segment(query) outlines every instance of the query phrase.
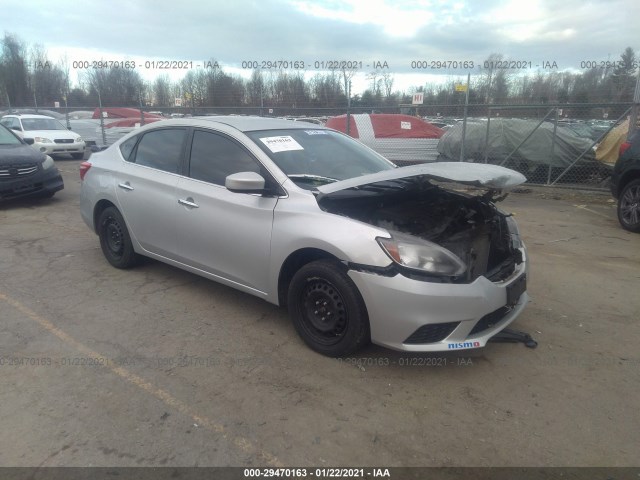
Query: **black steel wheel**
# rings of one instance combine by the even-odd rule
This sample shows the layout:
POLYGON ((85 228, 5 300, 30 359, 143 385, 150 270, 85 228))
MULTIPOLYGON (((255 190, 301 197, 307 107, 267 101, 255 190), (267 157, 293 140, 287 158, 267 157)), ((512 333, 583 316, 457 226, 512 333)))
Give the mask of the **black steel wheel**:
POLYGON ((291 316, 297 332, 309 347, 322 354, 334 357, 342 356, 355 352, 370 341, 369 323, 366 308, 358 289, 346 273, 346 268, 337 261, 327 260, 318 260, 304 266, 293 276, 288 293, 288 303, 291 316))
POLYGON ((115 267, 124 269, 133 267, 139 262, 139 256, 135 253, 127 227, 123 218, 119 211, 114 207, 108 207, 101 212, 98 218, 98 232, 101 248, 105 257, 110 264, 115 267))
POLYGON ((640 180, 635 180, 630 182, 623 188, 618 200, 618 219, 623 228, 632 232, 640 233, 640 180))

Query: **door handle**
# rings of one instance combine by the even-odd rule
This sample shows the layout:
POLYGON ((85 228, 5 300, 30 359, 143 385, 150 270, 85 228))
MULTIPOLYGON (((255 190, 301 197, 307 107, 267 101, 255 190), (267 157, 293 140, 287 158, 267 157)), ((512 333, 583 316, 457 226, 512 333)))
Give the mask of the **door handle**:
POLYGON ((199 208, 199 204, 195 203, 193 198, 192 197, 188 197, 185 199, 180 199, 179 198, 178 203, 186 206, 190 208, 199 208))
POLYGON ((127 182, 118 184, 118 187, 123 189, 126 190, 131 191, 135 189, 130 185, 130 184, 128 181, 127 182))

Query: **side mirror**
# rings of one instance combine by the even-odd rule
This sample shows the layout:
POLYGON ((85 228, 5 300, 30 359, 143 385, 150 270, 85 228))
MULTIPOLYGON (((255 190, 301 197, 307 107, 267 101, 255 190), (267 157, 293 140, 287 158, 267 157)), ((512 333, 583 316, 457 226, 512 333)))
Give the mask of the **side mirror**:
POLYGON ((225 182, 225 187, 230 191, 236 193, 265 193, 265 179, 257 173, 253 172, 237 172, 239 173, 232 174, 226 177, 225 182))
POLYGON ((34 143, 34 139, 32 138, 23 138, 24 142, 29 145, 33 145, 34 143))
POLYGON ((70 130, 73 128, 70 126, 66 128, 69 130, 70 130))
POLYGON ((13 130, 18 131, 20 132, 21 130, 19 126, 11 126, 10 128, 13 130))

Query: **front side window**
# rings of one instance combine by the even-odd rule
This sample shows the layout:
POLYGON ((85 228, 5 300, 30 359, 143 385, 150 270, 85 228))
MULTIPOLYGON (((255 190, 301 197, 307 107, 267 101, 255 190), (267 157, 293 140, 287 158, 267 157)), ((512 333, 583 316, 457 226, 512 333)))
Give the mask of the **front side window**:
POLYGON ((178 173, 179 170, 180 160, 186 135, 186 129, 164 129, 152 131, 144 134, 137 147, 133 160, 136 164, 154 168, 171 173, 178 173))
POLYGON ((260 164, 243 148, 231 139, 219 134, 201 131, 194 132, 190 161, 189 176, 192 178, 215 184, 224 186, 226 177, 235 173, 248 171, 263 174, 260 164))

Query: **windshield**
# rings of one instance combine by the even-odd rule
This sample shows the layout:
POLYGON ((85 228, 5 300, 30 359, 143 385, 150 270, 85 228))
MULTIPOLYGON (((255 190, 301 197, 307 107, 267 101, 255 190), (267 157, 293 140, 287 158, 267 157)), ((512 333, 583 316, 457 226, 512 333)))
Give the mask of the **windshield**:
POLYGON ((4 126, 0 126, 0 145, 17 145, 21 144, 20 140, 6 128, 4 126))
POLYGON ((44 118, 23 118, 21 119, 24 130, 30 131, 33 130, 67 130, 61 123, 54 119, 44 118))
POLYGON ((329 130, 309 128, 311 129, 288 129, 247 132, 248 136, 273 160, 280 169, 297 183, 305 183, 324 184, 339 180, 351 178, 395 168, 393 164, 356 141, 339 133, 329 130))

